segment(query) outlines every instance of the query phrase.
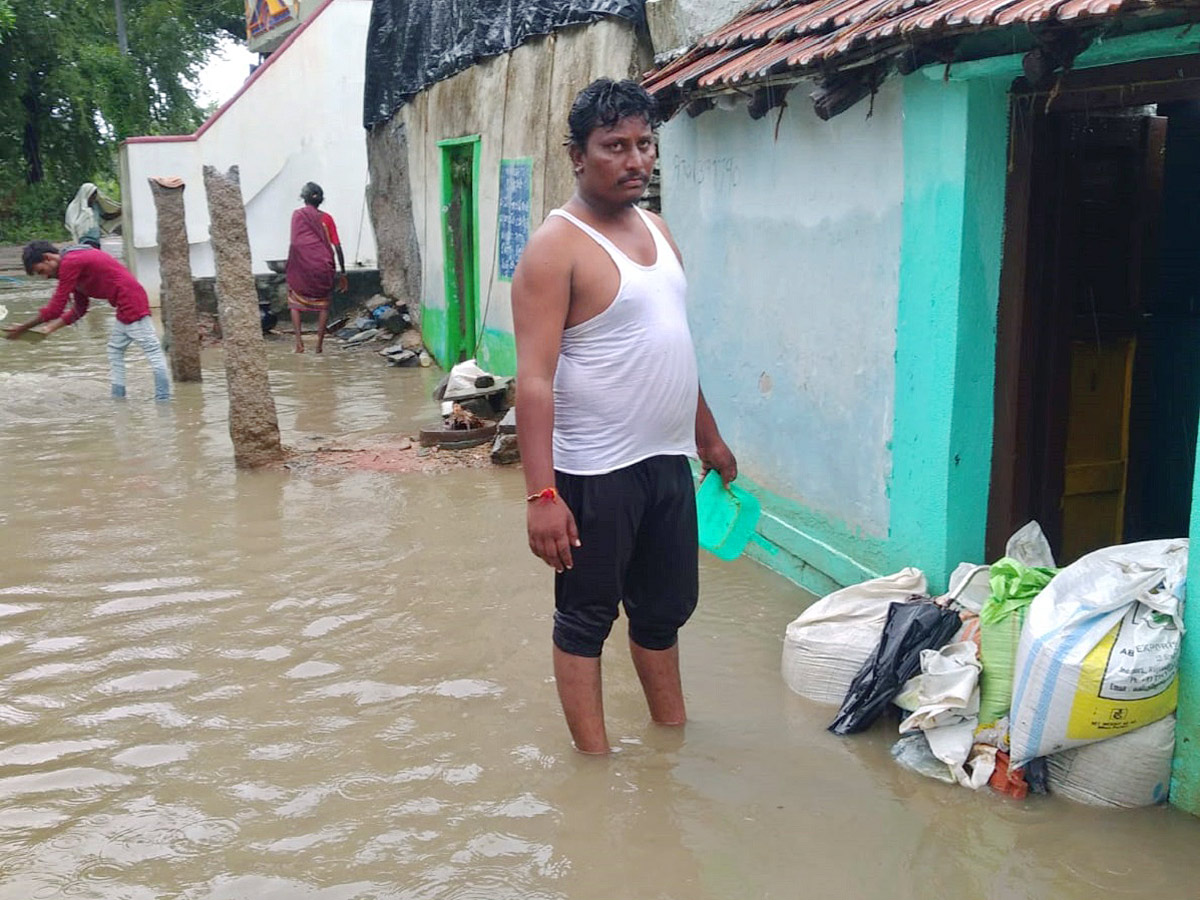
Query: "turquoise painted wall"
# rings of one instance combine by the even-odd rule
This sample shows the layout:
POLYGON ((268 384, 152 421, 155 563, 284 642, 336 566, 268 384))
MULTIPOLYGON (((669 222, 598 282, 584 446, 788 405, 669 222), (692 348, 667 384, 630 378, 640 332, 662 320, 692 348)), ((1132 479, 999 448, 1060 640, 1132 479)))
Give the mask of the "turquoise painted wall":
POLYGON ((444 290, 438 290, 435 295, 441 298, 441 305, 435 305, 427 299, 422 311, 421 326, 422 339, 426 348, 440 366, 448 370, 453 363, 451 356, 450 335, 447 323, 447 310, 444 304, 444 290))
POLYGON ((765 504, 761 533, 785 552, 759 558, 811 590, 820 591, 916 564, 939 590, 959 561, 982 562, 990 475, 996 315, 1001 257, 1008 117, 1007 80, 935 83, 919 75, 887 83, 867 120, 859 107, 825 124, 797 105, 784 114, 776 141, 774 116, 755 124, 740 111, 676 119, 663 133, 664 211, 683 250, 691 284, 692 322, 706 395, 739 460, 744 482, 765 504))
MULTIPOLYGON (((866 118, 866 108, 825 123, 800 103, 755 122, 742 107, 714 110, 694 119, 681 115, 663 128, 660 141, 664 216, 682 251, 689 281, 689 312, 704 391, 725 438, 736 451, 745 483, 753 483, 778 521, 770 520, 773 540, 829 578, 831 568, 856 580, 886 563, 880 552, 889 528, 888 484, 895 362, 895 337, 903 191, 902 92, 897 82, 876 97, 873 116, 866 118), (832 550, 817 561, 809 550, 819 542, 832 550)), ((827 584, 815 573, 805 573, 802 584, 827 584)))
MULTIPOLYGON (((1195 815, 1200 815, 1200 640, 1197 636, 1200 622, 1200 596, 1193 596, 1189 589, 1184 608, 1185 631, 1182 643, 1179 678, 1180 682, 1177 710, 1176 745, 1170 794, 1171 803, 1195 815)), ((1198 454, 1193 490, 1193 502, 1190 528, 1189 567, 1188 580, 1189 586, 1200 584, 1200 554, 1193 552, 1200 538, 1200 454, 1198 454)))
MULTIPOLYGON (((754 557, 817 592, 911 563, 924 569, 936 591, 959 560, 983 561, 992 445, 996 313, 1001 263, 1008 136, 1008 86, 1021 69, 1019 55, 953 66, 949 79, 942 65, 903 78, 903 213, 895 324, 894 403, 886 532, 883 536, 854 517, 851 505, 830 509, 815 500, 811 470, 801 470, 799 482, 779 478, 788 454, 823 452, 804 440, 804 430, 820 417, 821 394, 794 394, 773 424, 793 442, 774 459, 749 444, 754 436, 744 420, 761 410, 745 389, 705 386, 718 417, 740 456, 750 461, 744 483, 763 499, 762 534, 786 552, 750 551, 754 557)), ((676 213, 677 194, 664 192, 668 212, 692 272, 697 340, 703 370, 732 369, 735 384, 744 359, 774 364, 799 350, 788 340, 806 285, 836 276, 850 282, 862 273, 842 270, 847 235, 804 226, 807 217, 823 211, 796 205, 787 182, 814 170, 838 178, 822 158, 803 154, 788 161, 803 173, 779 168, 780 152, 763 145, 755 162, 782 184, 778 190, 711 179, 686 186, 698 196, 676 213), (744 216, 721 217, 733 203, 740 207, 774 207, 782 218, 754 223, 744 216), (695 275, 733 266, 739 278, 697 282, 695 275), (770 265, 787 277, 763 276, 754 266, 770 265), (720 234, 705 241, 702 231, 720 234)), ((1200 815, 1200 602, 1186 604, 1176 755, 1171 801, 1200 815)), ((1195 51, 1187 29, 1169 29, 1098 42, 1075 62, 1077 69, 1195 51)), ((715 159, 729 147, 746 147, 746 138, 704 134, 706 116, 677 122, 664 134, 664 148, 681 151, 694 163, 715 159)), ((872 267, 882 220, 853 235, 861 266, 872 267)), ((886 445, 885 437, 869 424, 876 407, 867 402, 852 425, 837 432, 840 440, 853 431, 886 445)), ((1200 540, 1200 462, 1196 460, 1190 534, 1200 540)), ((848 300, 863 319, 875 311, 876 296, 864 295, 848 300)), ((780 141, 796 142, 796 129, 821 127, 813 120, 786 126, 780 141)), ((847 327, 839 340, 853 349, 862 329, 847 327)), ((1189 580, 1200 584, 1200 559, 1192 556, 1189 580)), ((739 135, 753 135, 762 125, 741 121, 739 135)))
POLYGON ((904 79, 905 200, 897 350, 897 372, 890 556, 896 562, 907 561, 923 569, 936 589, 944 588, 949 572, 961 561, 983 562, 991 463, 996 319, 1002 252, 1008 129, 1008 80, 979 79, 964 83, 931 81, 918 74, 904 79))
POLYGON ((489 328, 484 328, 478 355, 479 366, 496 375, 516 376, 516 358, 515 341, 512 332, 489 328))
MULTIPOLYGON (((1185 630, 1180 663, 1180 690, 1177 714, 1176 749, 1170 798, 1173 804, 1195 815, 1200 815, 1200 603, 1184 603, 1185 630)), ((1075 60, 1075 69, 1082 69, 1146 59, 1196 54, 1196 44, 1191 25, 1097 41, 1075 60)), ((1016 55, 982 60, 953 66, 949 82, 967 86, 1004 84, 1020 73, 1021 57, 1016 55)), ((1193 479, 1190 537, 1193 546, 1200 538, 1200 456, 1193 479)), ((934 66, 922 71, 931 85, 945 84, 945 67, 934 66)), ((1195 585, 1200 577, 1200 561, 1194 553, 1190 558, 1189 581, 1195 585)))
MULTIPOLYGON (((480 340, 477 356, 477 363, 487 371, 499 375, 512 376, 516 374, 516 355, 514 338, 510 332, 486 327, 480 340)), ((427 305, 423 308, 421 327, 423 339, 426 347, 440 366, 448 370, 454 362, 451 358, 451 343, 447 323, 447 314, 444 306, 427 305)))

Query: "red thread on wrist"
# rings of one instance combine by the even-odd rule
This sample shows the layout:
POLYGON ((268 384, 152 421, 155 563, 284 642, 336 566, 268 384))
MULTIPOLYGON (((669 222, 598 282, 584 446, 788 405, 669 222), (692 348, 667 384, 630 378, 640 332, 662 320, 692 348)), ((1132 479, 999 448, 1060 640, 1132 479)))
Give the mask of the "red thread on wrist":
POLYGON ((533 502, 544 499, 553 502, 557 501, 558 493, 554 487, 548 487, 540 491, 531 494, 526 497, 526 502, 533 502))

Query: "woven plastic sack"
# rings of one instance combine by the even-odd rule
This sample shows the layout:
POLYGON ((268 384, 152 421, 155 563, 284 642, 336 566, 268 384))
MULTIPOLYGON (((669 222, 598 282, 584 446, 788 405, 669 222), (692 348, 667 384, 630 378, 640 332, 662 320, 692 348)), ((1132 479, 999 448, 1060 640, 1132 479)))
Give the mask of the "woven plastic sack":
POLYGON ((1175 715, 1170 716, 1126 734, 1047 757, 1050 792, 1080 803, 1094 806, 1128 808, 1147 806, 1165 801, 1168 797, 1175 740, 1175 715))
POLYGON ((1185 538, 1113 546, 1092 552, 1059 572, 1029 606, 1018 649, 1011 716, 1012 764, 1017 768, 1035 758, 1131 731, 1163 718, 1175 711, 1178 688, 1177 676, 1188 546, 1185 538))
POLYGON ((926 591, 926 579, 922 572, 914 568, 906 568, 892 575, 871 580, 839 590, 817 601, 786 627, 781 667, 784 680, 793 691, 815 702, 836 706, 841 703, 854 677, 878 644, 891 603, 907 601, 914 596, 923 596, 926 591))
POLYGON ((980 678, 980 700, 979 723, 984 726, 991 725, 1008 714, 1011 705, 1014 665, 1027 607, 1052 579, 1056 571, 1050 568, 1028 567, 1009 557, 1004 557, 991 566, 989 576, 991 595, 980 611, 980 658, 983 668, 980 678))

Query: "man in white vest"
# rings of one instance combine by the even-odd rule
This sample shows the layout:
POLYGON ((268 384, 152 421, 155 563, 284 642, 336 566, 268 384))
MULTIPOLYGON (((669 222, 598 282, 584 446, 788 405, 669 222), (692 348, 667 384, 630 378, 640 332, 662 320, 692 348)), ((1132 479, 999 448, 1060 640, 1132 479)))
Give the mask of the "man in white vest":
POLYGON ((657 103, 637 82, 600 79, 579 93, 570 112, 568 149, 577 189, 564 208, 553 210, 529 241, 514 275, 512 294, 518 365, 519 437, 527 488, 527 527, 531 551, 555 569, 554 668, 560 701, 576 748, 585 753, 608 753, 601 685, 600 651, 623 604, 628 619, 630 649, 654 723, 677 726, 687 720, 679 670, 677 632, 695 609, 698 592, 698 549, 695 500, 689 458, 699 457, 705 471, 715 469, 726 484, 736 478, 737 466, 699 389, 695 355, 686 315, 686 282, 679 253, 662 219, 638 207, 656 160, 657 103))

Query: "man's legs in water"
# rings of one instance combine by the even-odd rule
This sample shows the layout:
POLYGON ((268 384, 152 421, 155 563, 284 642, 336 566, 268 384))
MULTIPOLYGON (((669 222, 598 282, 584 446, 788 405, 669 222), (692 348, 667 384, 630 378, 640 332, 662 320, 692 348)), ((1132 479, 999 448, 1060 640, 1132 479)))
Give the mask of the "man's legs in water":
POLYGON ((116 399, 125 399, 126 393, 125 352, 132 340, 127 331, 127 326, 114 319, 107 344, 107 353, 110 364, 111 396, 116 399))
MULTIPOLYGON (((601 658, 572 655, 554 646, 554 669, 560 702, 576 749, 587 754, 604 754, 610 750, 604 719, 602 691, 601 658)), ((649 650, 630 640, 631 655, 645 695, 651 718, 657 725, 680 726, 686 723, 686 708, 681 685, 678 644, 666 650, 649 650)))
POLYGON ((554 645, 553 654, 554 670, 558 693, 568 727, 577 750, 589 754, 607 754, 610 749, 605 728, 602 693, 601 658, 572 655, 554 645))
POLYGON ((698 598, 698 541, 694 487, 686 457, 653 457, 644 463, 652 486, 651 501, 638 527, 638 541, 625 580, 625 606, 629 621, 630 652, 644 692, 652 720, 661 725, 683 725, 687 719, 680 674, 678 632, 694 612, 698 598))
POLYGON ((686 708, 682 690, 679 663, 678 643, 665 650, 651 650, 640 646, 630 638, 630 652, 644 692, 652 720, 657 724, 671 726, 683 725, 686 721, 686 708))
POLYGON ((151 317, 147 316, 127 326, 127 335, 139 345, 152 369, 155 387, 154 400, 170 400, 170 380, 167 361, 151 317))

